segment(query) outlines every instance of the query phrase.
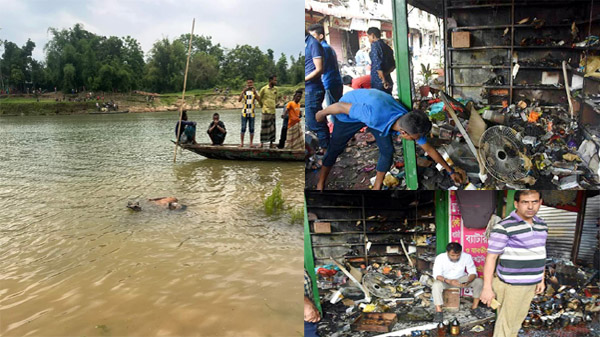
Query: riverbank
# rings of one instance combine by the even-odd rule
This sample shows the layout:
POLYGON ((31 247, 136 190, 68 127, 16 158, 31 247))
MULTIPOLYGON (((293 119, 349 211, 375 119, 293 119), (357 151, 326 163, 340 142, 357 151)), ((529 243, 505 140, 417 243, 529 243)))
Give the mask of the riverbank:
MULTIPOLYGON (((89 99, 85 102, 85 94, 66 94, 59 93, 49 93, 37 96, 24 94, 20 95, 0 95, 0 116, 25 116, 85 114, 96 111, 96 102, 100 103, 112 101, 117 103, 120 111, 126 110, 132 113, 137 113, 171 111, 177 111, 181 101, 181 93, 151 94, 142 92, 95 94, 100 96, 100 100, 89 99)), ((193 90, 186 93, 184 109, 191 110, 209 110, 242 109, 242 103, 238 101, 239 93, 233 91, 228 94, 223 92, 216 92, 212 90, 193 90)), ((292 99, 293 93, 302 86, 278 86, 279 95, 278 106, 282 106, 292 99)), ((303 97, 301 104, 305 103, 303 97)))

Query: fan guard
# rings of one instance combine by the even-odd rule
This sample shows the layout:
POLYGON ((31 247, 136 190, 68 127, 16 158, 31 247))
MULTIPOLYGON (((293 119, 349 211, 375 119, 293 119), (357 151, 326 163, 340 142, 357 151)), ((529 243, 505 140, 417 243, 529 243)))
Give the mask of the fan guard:
POLYGON ((497 180, 507 183, 513 183, 528 176, 523 164, 521 149, 524 145, 517 139, 515 130, 505 126, 494 126, 487 129, 481 137, 479 147, 479 155, 487 171, 497 180))

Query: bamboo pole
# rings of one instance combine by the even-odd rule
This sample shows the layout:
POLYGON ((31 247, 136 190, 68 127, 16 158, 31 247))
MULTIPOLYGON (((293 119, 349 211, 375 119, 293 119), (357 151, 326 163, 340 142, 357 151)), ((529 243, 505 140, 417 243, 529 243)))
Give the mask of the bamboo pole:
POLYGON ((179 145, 179 141, 181 132, 181 125, 182 119, 183 107, 185 103, 185 95, 187 79, 191 50, 193 36, 195 21, 194 17, 192 24, 191 34, 190 36, 188 48, 188 54, 187 58, 185 71, 184 75, 184 79, 182 95, 182 102, 179 108, 179 118, 177 132, 177 137, 174 152, 174 157, 173 162, 175 163, 176 161, 177 149, 179 145))

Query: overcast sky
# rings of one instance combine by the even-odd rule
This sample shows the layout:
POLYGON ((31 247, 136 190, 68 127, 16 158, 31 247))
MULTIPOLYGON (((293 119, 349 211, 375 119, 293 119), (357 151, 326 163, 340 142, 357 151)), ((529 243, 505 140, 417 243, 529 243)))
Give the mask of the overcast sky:
POLYGON ((146 56, 155 41, 164 37, 175 38, 191 30, 192 18, 196 19, 194 34, 212 36, 213 43, 220 43, 225 47, 232 48, 239 44, 247 44, 259 47, 263 52, 270 48, 275 51, 276 59, 283 53, 296 56, 303 51, 304 9, 302 0, 258 0, 254 1, 234 0, 148 0, 144 1, 122 0, 37 1, 13 0, 0 0, 0 40, 9 40, 21 46, 30 38, 37 44, 33 55, 36 60, 44 60, 43 48, 49 38, 47 31, 48 27, 60 28, 70 28, 76 23, 82 23, 85 29, 99 35, 121 37, 130 35, 139 41, 146 56))

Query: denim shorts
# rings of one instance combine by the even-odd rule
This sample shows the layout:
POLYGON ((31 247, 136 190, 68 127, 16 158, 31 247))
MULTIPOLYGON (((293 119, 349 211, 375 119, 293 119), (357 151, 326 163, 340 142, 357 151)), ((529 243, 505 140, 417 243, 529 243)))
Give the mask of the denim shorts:
POLYGON ((255 117, 244 117, 242 114, 241 121, 241 133, 245 133, 246 132, 247 122, 249 125, 249 132, 252 134, 254 134, 255 128, 255 117))

